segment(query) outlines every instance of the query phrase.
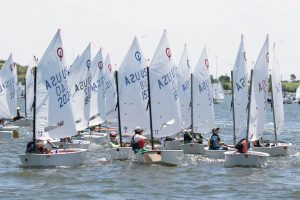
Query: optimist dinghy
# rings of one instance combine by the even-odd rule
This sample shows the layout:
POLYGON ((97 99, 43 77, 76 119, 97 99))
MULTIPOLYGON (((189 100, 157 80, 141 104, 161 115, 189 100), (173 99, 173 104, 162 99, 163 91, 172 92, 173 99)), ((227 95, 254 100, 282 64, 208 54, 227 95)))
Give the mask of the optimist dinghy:
MULTIPOLYGON (((266 109, 268 92, 267 90, 268 74, 269 51, 268 44, 268 35, 264 44, 254 68, 251 72, 250 87, 250 99, 248 113, 247 128, 246 139, 251 140, 256 139, 256 134, 263 131, 265 118, 264 114, 266 109)), ((245 75, 246 71, 246 54, 244 50, 243 39, 242 35, 240 47, 232 74, 233 80, 233 91, 232 89, 233 97, 233 112, 238 114, 234 116, 234 143, 236 143, 236 130, 238 130, 241 134, 244 129, 244 123, 246 116, 241 108, 246 110, 247 105, 243 104, 243 108, 239 104, 239 102, 247 102, 248 98, 246 94, 247 88, 247 79, 245 75)), ((269 154, 260 152, 248 151, 244 153, 234 152, 225 152, 225 161, 224 165, 227 167, 233 167, 237 166, 246 167, 261 167, 266 166, 268 162, 269 154)))
MULTIPOLYGON (((273 114, 274 128, 274 132, 275 142, 271 143, 264 144, 264 143, 259 147, 253 147, 253 151, 265 152, 266 153, 270 154, 271 157, 278 156, 286 156, 290 154, 290 150, 292 146, 292 143, 284 142, 278 142, 277 137, 283 132, 284 116, 283 98, 282 94, 281 77, 278 60, 275 51, 275 43, 274 45, 273 51, 274 55, 273 59, 273 65, 270 77, 271 81, 271 86, 272 104, 273 114)), ((259 140, 255 142, 258 144, 259 140)))
POLYGON ((40 62, 39 62, 37 67, 33 69, 34 77, 33 125, 33 140, 32 142, 33 148, 26 150, 26 153, 19 156, 23 166, 26 167, 43 167, 66 166, 71 166, 82 165, 86 156, 86 149, 72 149, 64 150, 60 149, 49 151, 46 153, 37 153, 37 146, 36 139, 60 138, 69 137, 76 132, 76 129, 70 103, 70 92, 67 85, 67 67, 65 63, 60 31, 58 30, 40 62), (52 78, 56 81, 54 86, 52 78))

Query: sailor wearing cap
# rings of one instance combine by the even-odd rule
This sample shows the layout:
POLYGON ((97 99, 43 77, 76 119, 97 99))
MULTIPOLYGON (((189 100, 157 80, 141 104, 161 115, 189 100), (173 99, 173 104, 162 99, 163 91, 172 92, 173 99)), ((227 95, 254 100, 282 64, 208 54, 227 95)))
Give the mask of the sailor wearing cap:
POLYGON ((119 147, 120 146, 117 140, 116 139, 117 133, 113 131, 114 132, 110 132, 109 137, 110 135, 110 141, 111 139, 110 143, 109 143, 112 148, 119 147))
POLYGON ((144 136, 142 136, 143 131, 144 131, 141 127, 137 126, 134 130, 135 133, 131 140, 131 144, 132 150, 136 153, 137 153, 141 151, 146 151, 148 150, 144 149, 145 141, 146 137, 144 136))
POLYGON ((210 151, 211 150, 219 150, 221 147, 221 138, 219 136, 219 128, 213 128, 212 130, 212 134, 211 138, 210 138, 208 143, 210 151))

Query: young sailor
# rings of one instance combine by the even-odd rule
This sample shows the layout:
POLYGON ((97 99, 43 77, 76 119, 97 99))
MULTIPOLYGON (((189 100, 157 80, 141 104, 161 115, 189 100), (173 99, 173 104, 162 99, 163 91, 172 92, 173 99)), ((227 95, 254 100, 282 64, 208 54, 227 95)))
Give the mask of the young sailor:
POLYGON ((117 147, 119 147, 120 146, 117 140, 116 139, 117 133, 115 132, 110 132, 109 137, 110 135, 110 142, 109 143, 112 148, 117 147))
POLYGON ((131 140, 131 144, 132 150, 135 152, 133 153, 144 152, 148 151, 148 149, 144 147, 145 143, 146 136, 142 136, 142 134, 144 130, 139 127, 136 127, 134 131, 135 131, 135 133, 131 140))
POLYGON ((208 142, 209 148, 211 150, 225 150, 229 149, 227 147, 223 147, 224 143, 222 142, 221 141, 221 137, 220 139, 218 132, 219 134, 219 128, 213 128, 212 131, 212 135, 208 142))

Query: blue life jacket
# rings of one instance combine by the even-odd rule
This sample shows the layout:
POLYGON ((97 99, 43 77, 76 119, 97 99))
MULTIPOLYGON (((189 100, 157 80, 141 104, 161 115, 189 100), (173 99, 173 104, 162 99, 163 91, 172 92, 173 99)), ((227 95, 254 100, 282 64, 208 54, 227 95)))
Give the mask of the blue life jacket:
POLYGON ((219 140, 220 140, 219 136, 215 134, 213 134, 210 139, 210 144, 209 149, 216 150, 218 150, 220 148, 219 144, 219 140))
POLYGON ((131 146, 133 151, 135 152, 137 152, 135 151, 139 149, 139 145, 137 141, 136 143, 134 140, 135 134, 131 139, 131 146))

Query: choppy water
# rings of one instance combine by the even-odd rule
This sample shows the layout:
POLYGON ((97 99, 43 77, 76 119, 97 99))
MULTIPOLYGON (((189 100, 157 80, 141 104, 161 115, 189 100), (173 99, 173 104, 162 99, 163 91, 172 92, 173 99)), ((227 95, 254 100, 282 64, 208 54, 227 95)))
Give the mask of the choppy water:
MULTIPOLYGON (((201 156, 185 156, 183 164, 178 167, 171 167, 156 165, 141 165, 126 161, 105 162, 106 156, 103 152, 103 147, 93 145, 83 166, 70 168, 28 169, 20 167, 20 161, 17 154, 24 152, 26 144, 31 138, 31 134, 25 129, 21 129, 21 138, 10 143, 0 140, 0 198, 5 199, 168 199, 207 199, 211 198, 234 199, 300 199, 300 150, 299 146, 300 118, 300 105, 285 105, 285 125, 284 130, 285 134, 278 139, 293 142, 292 154, 288 157, 278 158, 270 158, 270 164, 265 168, 224 168, 222 160, 217 161, 208 159, 201 156)), ((228 96, 224 103, 215 106, 216 120, 217 124, 223 125, 222 136, 225 142, 231 143, 232 137, 232 119, 230 111, 230 100, 228 96)), ((273 126, 271 112, 269 112, 266 127, 271 130, 273 126)))

